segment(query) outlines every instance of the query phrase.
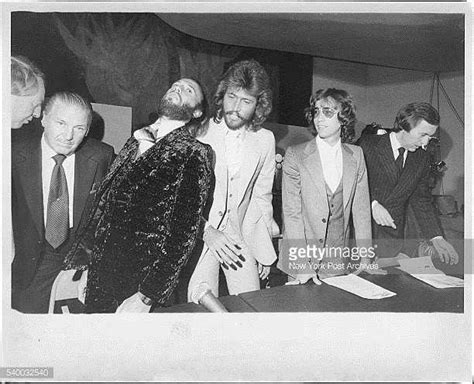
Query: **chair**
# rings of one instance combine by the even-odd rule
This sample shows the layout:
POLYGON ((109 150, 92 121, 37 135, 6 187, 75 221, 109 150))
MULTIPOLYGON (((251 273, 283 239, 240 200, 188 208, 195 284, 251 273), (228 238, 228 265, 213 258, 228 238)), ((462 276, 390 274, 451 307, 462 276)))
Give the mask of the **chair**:
POLYGON ((54 281, 51 292, 49 308, 49 313, 84 313, 84 290, 87 280, 87 271, 66 270, 60 272, 54 281))

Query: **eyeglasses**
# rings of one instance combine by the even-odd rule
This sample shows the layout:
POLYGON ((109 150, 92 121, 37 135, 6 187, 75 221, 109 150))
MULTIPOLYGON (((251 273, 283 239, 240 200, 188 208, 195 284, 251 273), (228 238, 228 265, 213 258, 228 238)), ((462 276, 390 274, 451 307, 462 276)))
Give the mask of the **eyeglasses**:
POLYGON ((329 119, 333 118, 338 112, 338 111, 332 108, 328 107, 324 107, 320 109, 321 108, 316 107, 314 110, 313 114, 313 118, 317 118, 320 114, 322 112, 325 117, 329 119))

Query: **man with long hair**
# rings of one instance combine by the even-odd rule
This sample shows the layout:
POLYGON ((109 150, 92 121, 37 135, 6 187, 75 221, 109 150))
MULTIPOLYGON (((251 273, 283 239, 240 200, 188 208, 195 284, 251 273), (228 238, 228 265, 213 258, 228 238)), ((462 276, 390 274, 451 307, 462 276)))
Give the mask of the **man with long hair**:
POLYGON ((236 62, 224 74, 215 93, 213 117, 198 140, 211 145, 215 153, 215 186, 212 203, 203 236, 204 243, 202 252, 189 283, 188 292, 189 300, 195 288, 202 282, 209 284, 213 293, 218 296, 219 267, 223 267, 230 295, 260 289, 259 276, 262 280, 268 276, 270 266, 277 258, 270 239, 276 224, 273 219, 272 198, 272 189, 275 165, 275 140, 273 134, 261 126, 271 112, 272 106, 272 94, 269 77, 264 68, 254 60, 236 62))
POLYGON ((355 108, 352 98, 346 91, 332 88, 318 90, 310 99, 310 105, 306 110, 306 118, 317 134, 316 139, 294 146, 288 147, 285 154, 282 179, 282 190, 284 233, 278 266, 295 280, 289 279, 295 284, 304 283, 311 278, 318 284, 320 279, 330 276, 365 270, 371 272, 369 266, 375 255, 370 253, 371 247, 370 202, 366 167, 362 151, 359 147, 349 144, 354 138, 355 108), (321 251, 308 254, 298 262, 299 267, 292 267, 293 253, 298 255, 312 247, 321 251), (350 248, 350 223, 352 217, 357 247, 350 248))
POLYGON ((123 147, 98 191, 94 206, 86 228, 65 261, 68 269, 88 269, 85 305, 87 313, 126 312, 149 312, 153 306, 163 306, 176 287, 180 273, 187 262, 195 245, 198 234, 202 229, 200 224, 212 177, 212 151, 210 147, 196 140, 190 131, 190 126, 203 121, 206 116, 206 101, 200 85, 194 79, 184 78, 175 82, 162 98, 159 107, 159 118, 150 126, 137 130, 123 147))

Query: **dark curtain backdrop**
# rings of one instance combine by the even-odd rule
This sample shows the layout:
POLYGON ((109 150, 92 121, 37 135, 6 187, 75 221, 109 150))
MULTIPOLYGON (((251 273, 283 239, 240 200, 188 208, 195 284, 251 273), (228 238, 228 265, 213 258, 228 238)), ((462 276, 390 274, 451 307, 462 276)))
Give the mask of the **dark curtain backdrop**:
POLYGON ((253 57, 268 70, 274 90, 274 109, 268 120, 285 124, 304 125, 303 112, 311 93, 312 71, 312 57, 268 50, 223 45, 195 38, 179 32, 165 23, 156 14, 110 13, 49 13, 13 12, 12 17, 12 55, 20 54, 29 57, 45 72, 47 80, 47 96, 59 90, 75 91, 94 102, 133 107, 133 127, 148 123, 161 97, 172 83, 181 77, 194 77, 202 82, 207 95, 211 98, 222 73, 232 62, 253 57))

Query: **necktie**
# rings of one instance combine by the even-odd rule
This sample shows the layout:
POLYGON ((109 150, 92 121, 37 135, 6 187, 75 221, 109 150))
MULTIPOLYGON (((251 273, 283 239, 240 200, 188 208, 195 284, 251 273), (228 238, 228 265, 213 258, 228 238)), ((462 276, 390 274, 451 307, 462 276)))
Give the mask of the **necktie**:
POLYGON ((54 248, 58 248, 68 237, 69 225, 69 201, 67 183, 65 172, 62 164, 66 157, 66 156, 59 154, 52 156, 56 163, 53 169, 51 178, 49 195, 48 199, 47 216, 46 228, 45 233, 45 237, 49 244, 54 248))
POLYGON ((399 154, 395 162, 398 172, 398 176, 400 176, 402 172, 403 168, 403 164, 405 148, 403 147, 398 148, 399 154))
POLYGON ((150 127, 145 127, 143 128, 138 130, 134 132, 134 136, 135 138, 139 142, 139 146, 138 157, 142 154, 156 143, 157 139, 154 132, 153 131, 150 127))

